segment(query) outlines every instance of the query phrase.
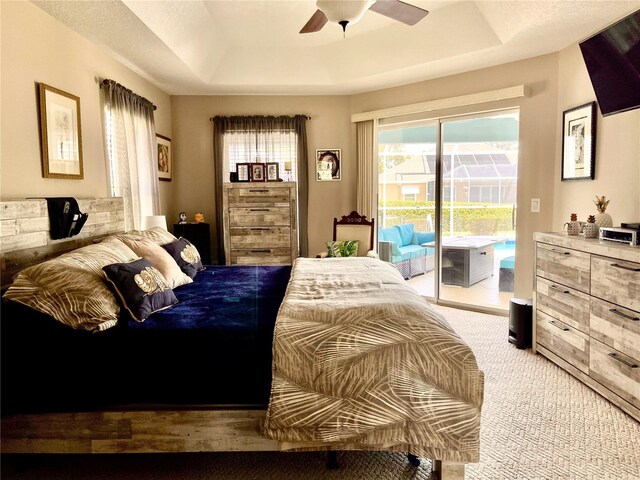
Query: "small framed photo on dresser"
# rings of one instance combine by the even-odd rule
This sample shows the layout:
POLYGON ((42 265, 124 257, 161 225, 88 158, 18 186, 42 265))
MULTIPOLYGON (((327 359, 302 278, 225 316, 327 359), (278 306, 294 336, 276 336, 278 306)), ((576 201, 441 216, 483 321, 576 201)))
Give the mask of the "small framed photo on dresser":
POLYGON ((266 164, 266 180, 270 182, 277 181, 279 181, 279 164, 276 162, 271 163, 271 162, 266 164))
POLYGON ((250 180, 250 165, 252 164, 246 163, 238 163, 236 165, 237 181, 240 182, 249 182, 250 180))
POLYGON ((265 182, 266 180, 265 167, 265 163, 251 163, 250 166, 250 176, 251 182, 265 182))

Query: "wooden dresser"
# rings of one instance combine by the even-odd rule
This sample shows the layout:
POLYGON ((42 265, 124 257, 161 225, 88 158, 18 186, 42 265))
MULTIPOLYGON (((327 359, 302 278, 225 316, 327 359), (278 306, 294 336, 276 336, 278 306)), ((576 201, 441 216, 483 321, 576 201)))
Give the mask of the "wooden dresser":
POLYGON ((535 252, 536 257, 534 349, 579 379, 636 419, 640 421, 640 248, 611 242, 553 233, 535 233, 534 238, 536 243, 535 252))
POLYGON ((224 237, 226 264, 263 265, 291 265, 298 254, 296 184, 288 182, 271 182, 255 183, 227 183, 223 185, 224 237))

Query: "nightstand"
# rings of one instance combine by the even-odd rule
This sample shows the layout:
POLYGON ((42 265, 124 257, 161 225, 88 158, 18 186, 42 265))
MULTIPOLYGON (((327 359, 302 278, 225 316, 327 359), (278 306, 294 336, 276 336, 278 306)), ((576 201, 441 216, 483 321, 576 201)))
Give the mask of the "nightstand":
POLYGON ((203 265, 211 265, 210 228, 208 223, 200 222, 200 223, 173 224, 173 234, 177 237, 183 237, 190 241, 197 249, 200 254, 203 265))

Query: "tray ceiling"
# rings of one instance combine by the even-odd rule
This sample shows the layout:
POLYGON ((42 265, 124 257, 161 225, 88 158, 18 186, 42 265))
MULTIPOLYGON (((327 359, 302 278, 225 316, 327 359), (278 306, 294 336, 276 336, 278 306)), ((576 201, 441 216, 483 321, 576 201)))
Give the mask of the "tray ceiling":
POLYGON ((151 1, 147 0, 47 1, 34 0, 34 4, 100 47, 169 94, 351 94, 459 73, 558 51, 591 35, 640 7, 639 1, 573 0, 539 1, 482 1, 404 0, 430 11, 429 15, 412 28, 368 10, 358 24, 347 27, 346 37, 338 25, 328 24, 318 33, 299 35, 299 31, 316 9, 314 0, 229 0, 151 1))

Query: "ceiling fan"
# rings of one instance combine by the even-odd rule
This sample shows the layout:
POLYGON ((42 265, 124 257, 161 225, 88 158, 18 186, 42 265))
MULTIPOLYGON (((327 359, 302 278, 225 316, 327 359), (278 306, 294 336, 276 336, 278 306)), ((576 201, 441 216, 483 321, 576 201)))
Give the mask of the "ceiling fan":
POLYGON ((348 24, 353 24, 360 20, 366 11, 370 10, 411 26, 423 19, 429 12, 423 9, 399 0, 317 0, 316 5, 318 9, 304 26, 299 33, 312 33, 321 30, 329 20, 342 26, 344 33, 348 24))

